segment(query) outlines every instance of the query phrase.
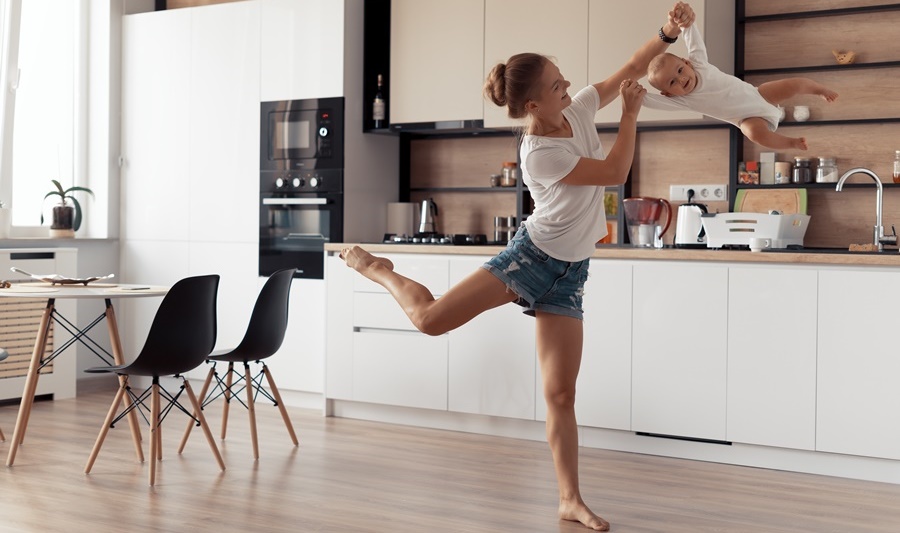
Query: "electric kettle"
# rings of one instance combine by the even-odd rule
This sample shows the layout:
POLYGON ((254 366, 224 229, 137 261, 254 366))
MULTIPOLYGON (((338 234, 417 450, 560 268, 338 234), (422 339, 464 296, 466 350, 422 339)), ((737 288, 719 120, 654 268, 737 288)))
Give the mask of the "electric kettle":
POLYGON ((707 248, 707 243, 705 229, 702 224, 701 215, 708 213, 708 209, 705 204, 691 202, 692 197, 689 193, 688 202, 679 206, 676 223, 675 238, 674 243, 676 247, 683 248, 707 248))
POLYGON ((435 218, 438 213, 438 209, 437 204, 430 198, 423 201, 422 200, 419 221, 418 234, 437 234, 435 218))

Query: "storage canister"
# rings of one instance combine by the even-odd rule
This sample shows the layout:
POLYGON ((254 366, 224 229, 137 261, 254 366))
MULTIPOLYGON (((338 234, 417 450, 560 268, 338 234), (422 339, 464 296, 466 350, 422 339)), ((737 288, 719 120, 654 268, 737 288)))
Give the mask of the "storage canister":
POLYGON ((837 169, 835 159, 831 157, 819 157, 816 173, 816 183, 836 183, 839 178, 837 169))
POLYGON ((792 183, 810 183, 812 180, 809 158, 795 157, 795 162, 793 170, 792 179, 792 183))
POLYGON ((511 187, 516 185, 517 175, 517 162, 503 162, 500 184, 505 187, 511 187))

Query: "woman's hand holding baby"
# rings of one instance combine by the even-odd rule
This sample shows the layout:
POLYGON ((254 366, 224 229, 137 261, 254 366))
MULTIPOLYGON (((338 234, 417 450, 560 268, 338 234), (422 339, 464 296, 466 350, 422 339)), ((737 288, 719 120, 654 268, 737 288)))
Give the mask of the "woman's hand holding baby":
POLYGON ((620 93, 622 100, 623 116, 631 114, 636 117, 642 105, 644 96, 647 91, 641 84, 631 79, 625 79, 620 85, 620 93))

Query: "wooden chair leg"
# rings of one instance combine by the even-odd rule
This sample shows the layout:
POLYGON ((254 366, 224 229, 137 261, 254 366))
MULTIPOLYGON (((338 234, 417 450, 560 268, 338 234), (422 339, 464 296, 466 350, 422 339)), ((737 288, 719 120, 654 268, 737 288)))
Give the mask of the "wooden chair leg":
POLYGON ((198 414, 198 419, 206 437, 209 445, 222 471, 225 471, 225 465, 221 455, 215 443, 214 439, 195 395, 189 383, 185 378, 184 383, 187 394, 195 410, 198 414))
MULTIPOLYGON (((116 365, 126 364, 124 356, 115 313, 111 299, 107 298, 105 301, 106 306, 105 315, 114 361, 116 365)), ((142 440, 140 426, 136 411, 132 410, 127 416, 132 436, 133 443, 138 461, 143 463, 144 459, 141 440, 142 440)), ((126 397, 123 408, 127 408, 128 405, 126 397)), ((120 383, 124 381, 124 376, 119 376, 120 383)))
POLYGON ((127 380, 121 384, 111 405, 94 445, 85 468, 84 473, 89 474, 102 446, 111 424, 121 403, 126 391, 127 380))
POLYGON ((244 366, 247 396, 247 402, 250 424, 251 437, 254 461, 259 459, 258 439, 255 413, 254 388, 249 364, 245 361, 244 366))
POLYGON ((223 440, 226 438, 227 424, 230 404, 231 396, 232 379, 234 371, 233 369, 234 365, 234 362, 229 362, 226 377, 226 384, 224 394, 225 401, 223 407, 223 414, 220 438, 223 440))
POLYGON ((159 384, 155 377, 151 389, 151 404, 150 427, 150 450, 149 455, 150 459, 149 480, 149 485, 154 487, 156 475, 158 449, 159 443, 157 438, 159 425, 160 406, 159 401, 159 384))
MULTIPOLYGON (((215 363, 212 363, 212 367, 211 367, 200 393, 199 398, 201 403, 204 401, 212 380, 215 373, 215 363)), ((180 444, 177 453, 182 454, 190 434, 195 424, 194 419, 189 419, 180 444)), ((194 413, 194 417, 197 418, 197 413, 194 413)))
POLYGON ((0 429, 0 442, 5 442, 5 436, 3 433, 2 429, 0 429))
POLYGON ((275 399, 294 446, 298 446, 299 443, 284 403, 276 386, 269 369, 264 363, 263 365, 263 370, 270 388, 272 395, 275 399))

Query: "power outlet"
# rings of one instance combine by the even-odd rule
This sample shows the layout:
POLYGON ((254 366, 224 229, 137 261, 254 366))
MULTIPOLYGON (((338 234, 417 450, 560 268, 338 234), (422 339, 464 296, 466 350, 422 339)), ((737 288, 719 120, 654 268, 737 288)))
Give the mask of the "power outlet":
POLYGON ((688 199, 688 190, 693 189, 694 193, 693 200, 701 202, 720 201, 728 201, 728 188, 727 184, 697 184, 695 185, 670 185, 670 201, 677 201, 686 202, 688 199))

